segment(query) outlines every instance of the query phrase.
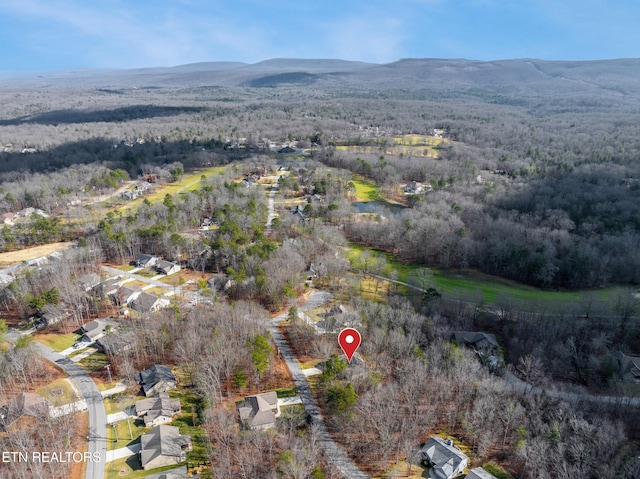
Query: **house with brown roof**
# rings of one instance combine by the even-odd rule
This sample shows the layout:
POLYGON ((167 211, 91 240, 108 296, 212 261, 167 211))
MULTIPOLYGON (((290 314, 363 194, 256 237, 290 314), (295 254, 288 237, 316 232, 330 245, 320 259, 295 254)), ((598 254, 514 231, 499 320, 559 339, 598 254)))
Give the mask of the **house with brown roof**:
POLYGON ((192 450, 192 444, 190 435, 180 435, 178 427, 164 425, 160 425, 152 429, 147 433, 141 436, 140 462, 144 470, 147 470, 169 465, 180 464, 186 460, 186 453, 192 450))
POLYGON ((252 430, 266 430, 275 426, 276 422, 276 418, 280 416, 280 411, 276 392, 271 392, 245 397, 243 402, 238 403, 238 410, 241 423, 246 427, 252 430))

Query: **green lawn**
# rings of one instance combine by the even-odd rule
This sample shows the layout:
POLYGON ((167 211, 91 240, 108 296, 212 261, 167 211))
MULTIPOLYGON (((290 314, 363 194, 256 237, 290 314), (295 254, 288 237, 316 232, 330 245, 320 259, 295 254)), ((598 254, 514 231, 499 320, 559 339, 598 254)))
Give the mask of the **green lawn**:
POLYGON ((47 399, 53 405, 59 405, 71 403, 78 400, 78 397, 69 383, 66 379, 60 379, 51 383, 36 390, 35 393, 47 399))
POLYGON ((297 389, 293 386, 292 387, 276 389, 275 391, 277 395, 278 398, 283 398, 294 397, 298 395, 297 389))
POLYGON ((104 399, 105 408, 107 414, 113 414, 122 411, 126 408, 135 404, 136 401, 145 398, 142 396, 133 396, 129 391, 123 391, 125 392, 118 393, 110 397, 104 399))
POLYGON ((107 427, 107 449, 112 450, 125 447, 131 444, 135 444, 140 442, 140 436, 147 431, 142 420, 138 419, 129 419, 110 424, 107 427), (113 440, 117 437, 117 441, 113 440), (131 430, 128 429, 130 425, 131 430))
POLYGON ((145 471, 141 467, 137 454, 132 456, 114 461, 107 464, 105 471, 105 475, 106 479, 120 479, 124 478, 129 479, 144 479, 146 476, 179 467, 174 465, 145 471))
POLYGON ((218 166, 199 171, 188 173, 183 176, 180 181, 156 186, 152 193, 131 201, 128 201, 119 208, 123 210, 130 209, 139 206, 146 198, 151 202, 162 201, 167 194, 174 195, 178 194, 183 191, 191 190, 192 191, 197 190, 200 186, 201 176, 209 177, 214 174, 218 174, 222 173, 226 170, 227 166, 218 166))
POLYGON ((362 179, 354 178, 350 181, 355 185, 355 201, 363 202, 374 201, 382 200, 383 199, 380 195, 379 191, 379 187, 373 183, 362 179))
POLYGON ((34 339, 42 344, 43 344, 58 352, 62 351, 72 346, 81 336, 75 333, 66 334, 48 333, 43 334, 38 334, 34 336, 34 339))
POLYGON ((170 398, 179 398, 181 403, 182 413, 174 418, 170 425, 179 427, 180 434, 189 434, 192 440, 193 450, 187 453, 187 460, 194 466, 205 464, 208 460, 208 455, 207 450, 209 446, 207 435, 205 430, 199 426, 201 425, 199 414, 203 406, 202 400, 191 388, 182 387, 169 391, 170 398))
POLYGON ((77 363, 78 365, 88 372, 92 372, 97 371, 104 368, 108 363, 106 355, 102 352, 97 352, 83 359, 77 363))
POLYGON ((594 295, 598 301, 607 301, 620 289, 614 286, 595 290, 571 291, 556 291, 544 290, 502 278, 485 274, 474 270, 442 271, 415 264, 401 262, 388 253, 351 243, 346 247, 346 258, 355 266, 363 269, 366 261, 368 271, 378 271, 382 276, 389 277, 395 275, 396 279, 420 287, 433 287, 448 298, 474 301, 489 304, 506 301, 516 301, 534 306, 542 304, 553 309, 559 309, 566 305, 576 305, 587 295, 594 295))

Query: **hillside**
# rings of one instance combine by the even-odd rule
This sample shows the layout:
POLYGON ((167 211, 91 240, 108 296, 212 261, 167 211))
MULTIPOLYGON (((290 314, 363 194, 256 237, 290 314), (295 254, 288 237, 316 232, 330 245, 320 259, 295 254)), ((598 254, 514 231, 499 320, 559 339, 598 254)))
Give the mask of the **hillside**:
POLYGON ((467 60, 427 59, 406 59, 381 65, 339 60, 283 59, 273 59, 251 64, 232 62, 209 62, 176 66, 171 68, 155 68, 120 70, 70 70, 46 72, 32 72, 4 74, 0 83, 1 89, 22 88, 55 89, 62 88, 144 88, 216 86, 223 87, 268 87, 288 85, 312 85, 317 89, 395 90, 480 96, 517 94, 529 96, 550 95, 596 95, 614 98, 634 97, 640 94, 640 59, 627 59, 583 62, 534 60, 528 59, 483 62, 467 60))

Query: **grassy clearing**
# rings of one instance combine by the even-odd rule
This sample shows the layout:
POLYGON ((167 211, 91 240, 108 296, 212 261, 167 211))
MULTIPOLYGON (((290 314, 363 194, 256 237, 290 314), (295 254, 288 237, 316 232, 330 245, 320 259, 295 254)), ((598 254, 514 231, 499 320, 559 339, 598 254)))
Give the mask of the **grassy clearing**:
POLYGON ((430 146, 435 147, 441 144, 446 141, 444 139, 435 137, 415 134, 408 134, 394 137, 393 141, 397 144, 405 146, 430 146))
POLYGON ((129 479, 144 479, 146 476, 168 470, 178 467, 173 465, 146 471, 143 470, 139 462, 138 456, 137 454, 132 456, 114 461, 107 464, 105 476, 108 479, 120 479, 124 478, 129 479))
POLYGON ((66 379, 59 379, 51 383, 36 390, 35 393, 47 399, 53 405, 59 405, 71 403, 78 400, 78 397, 69 383, 66 379))
MULTIPOLYGON (((510 300, 522 302, 533 306, 543 304, 550 306, 576 305, 587 295, 595 295, 599 301, 607 301, 619 290, 615 286, 597 290, 579 291, 553 291, 543 290, 513 281, 471 270, 450 271, 446 272, 415 264, 400 262, 388 253, 350 243, 345 250, 346 257, 353 266, 375 272, 388 278, 393 277, 400 281, 423 288, 434 287, 444 295, 450 298, 476 301, 488 304, 510 300)), ((364 291, 371 295, 371 287, 375 291, 376 286, 365 282, 364 291)))
POLYGON ((133 396, 130 392, 124 391, 125 392, 118 393, 110 397, 104 399, 105 408, 107 414, 113 414, 122 411, 128 407, 135 405, 135 401, 143 399, 145 398, 141 396, 139 397, 133 396))
POLYGON ((119 208, 124 210, 133 208, 139 206, 146 199, 151 202, 162 201, 167 194, 174 195, 184 191, 196 191, 200 186, 202 176, 207 177, 216 174, 222 174, 228 167, 222 166, 220 167, 213 167, 203 170, 185 174, 180 181, 156 186, 151 193, 142 197, 125 203, 119 208))
POLYGON ((323 360, 319 359, 314 359, 304 362, 299 362, 301 369, 310 369, 316 367, 323 360))
POLYGON ((512 479, 512 476, 508 473, 500 466, 493 463, 489 463, 481 467, 486 471, 493 475, 498 479, 512 479))
POLYGON ((64 334, 50 333, 43 334, 38 334, 34 336, 34 339, 42 344, 49 347, 54 350, 59 352, 64 350, 70 347, 81 337, 79 334, 73 333, 62 335, 64 334))
POLYGON ((298 395, 297 389, 293 386, 292 387, 282 388, 276 389, 275 391, 277 395, 278 398, 283 398, 294 397, 298 395))
POLYGON ((174 418, 170 425, 178 427, 181 434, 189 434, 192 440, 193 450, 187 453, 187 460, 194 465, 202 465, 206 463, 208 455, 207 450, 209 446, 208 438, 204 429, 200 427, 200 421, 199 414, 203 406, 203 401, 192 389, 181 387, 170 391, 171 398, 179 398, 181 403, 182 413, 174 418))
POLYGON ((101 352, 97 352, 83 359, 77 363, 78 365, 88 372, 92 372, 100 370, 104 368, 108 363, 107 356, 101 352))
POLYGON ((49 255, 55 252, 64 250, 74 245, 74 242, 58 242, 15 251, 0 253, 0 267, 5 267, 49 255))
POLYGON ((118 385, 118 381, 113 381, 109 383, 100 383, 96 384, 99 390, 102 391, 103 391, 114 388, 115 387, 118 385))
POLYGON ((409 469, 409 464, 405 461, 400 461, 395 464, 386 471, 373 477, 376 479, 383 479, 395 477, 401 478, 418 479, 427 478, 429 477, 427 469, 421 466, 413 464, 411 465, 411 469, 409 469), (407 473, 411 470, 410 474, 407 473))
POLYGON ((371 182, 362 179, 354 178, 351 181, 355 187, 355 201, 365 202, 372 201, 378 201, 383 199, 380 195, 380 190, 378 186, 371 182))
POLYGON ((119 421, 116 423, 109 424, 107 427, 107 449, 112 450, 128 446, 129 445, 139 443, 141 435, 146 432, 143 421, 139 419, 129 419, 128 424, 126 420, 119 421), (130 425, 131 431, 129 428, 130 425))
POLYGON ((158 275, 158 272, 154 270, 140 269, 134 274, 139 276, 148 278, 152 278, 158 275))

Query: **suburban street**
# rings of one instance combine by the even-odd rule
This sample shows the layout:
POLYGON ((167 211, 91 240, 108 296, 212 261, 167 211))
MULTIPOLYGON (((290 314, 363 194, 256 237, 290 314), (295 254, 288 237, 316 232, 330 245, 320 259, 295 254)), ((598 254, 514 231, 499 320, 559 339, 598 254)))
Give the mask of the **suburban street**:
MULTIPOLYGON (((324 450, 327 458, 342 474, 345 478, 354 479, 366 479, 370 477, 365 474, 353 463, 342 449, 331 437, 324 422, 322 415, 305 376, 295 356, 289 347, 284 337, 276 326, 287 317, 287 312, 283 314, 273 319, 270 328, 272 337, 292 376, 299 395, 307 413, 311 416, 316 435, 319 443, 324 450)), ((309 297, 306 303, 298 309, 302 311, 306 311, 320 306, 333 299, 330 293, 315 290, 309 297)))
MULTIPOLYGON (((69 375, 69 379, 75 384, 75 388, 81 395, 80 401, 86 402, 89 418, 88 452, 93 453, 98 452, 100 456, 100 462, 86 462, 86 479, 103 479, 106 455, 106 431, 107 417, 103 397, 89 374, 71 360, 34 340, 34 345, 41 356, 54 363, 69 375)), ((17 331, 11 328, 6 336, 14 342, 21 334, 17 331)))

